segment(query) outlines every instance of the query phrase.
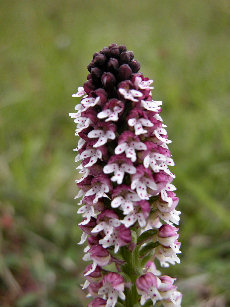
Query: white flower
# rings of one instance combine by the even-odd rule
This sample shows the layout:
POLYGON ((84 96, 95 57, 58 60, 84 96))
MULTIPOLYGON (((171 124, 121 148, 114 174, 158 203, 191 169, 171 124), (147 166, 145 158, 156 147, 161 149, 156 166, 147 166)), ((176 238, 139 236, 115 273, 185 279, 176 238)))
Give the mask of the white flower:
POLYGON ((123 109, 121 107, 117 106, 116 105, 113 109, 113 111, 109 109, 104 110, 99 113, 98 113, 97 117, 100 119, 102 119, 106 118, 105 122, 112 121, 118 121, 119 115, 119 114, 123 109))
POLYGON ((94 148, 99 147, 107 143, 108 139, 110 139, 114 140, 115 138, 115 133, 113 131, 109 130, 105 132, 104 130, 93 130, 89 132, 88 135, 89 138, 98 138, 98 141, 93 146, 94 148))
POLYGON ((85 218, 79 225, 85 225, 89 222, 92 217, 96 218, 99 212, 98 211, 94 209, 93 205, 89 204, 86 204, 84 205, 80 208, 79 208, 77 212, 78 214, 82 214, 82 217, 85 218))
POLYGON ((142 118, 138 119, 134 118, 132 118, 128 120, 128 125, 132 127, 134 127, 135 131, 135 134, 138 135, 144 134, 147 133, 147 129, 146 131, 143 127, 152 127, 154 126, 152 122, 150 120, 142 118))
POLYGON ((116 182, 119 184, 121 184, 123 180, 125 172, 131 174, 135 174, 136 170, 136 168, 135 167, 131 165, 126 163, 121 163, 123 164, 119 165, 116 163, 110 163, 112 164, 107 164, 103 169, 103 170, 105 174, 114 173, 114 175, 111 179, 111 181, 116 182))
POLYGON ((83 98, 81 101, 81 105, 82 104, 84 108, 83 107, 83 111, 85 111, 90 107, 92 107, 98 104, 99 104, 100 100, 100 97, 95 98, 91 97, 85 97, 87 98, 83 98))
POLYGON ((175 175, 168 169, 168 165, 173 166, 174 166, 174 162, 172 158, 167 157, 162 154, 155 152, 150 152, 150 153, 146 155, 143 162, 146 169, 147 168, 150 166, 154 172, 158 172, 162 170, 169 175, 174 178, 175 178, 175 175))
POLYGON ((168 144, 172 142, 172 141, 166 138, 164 138, 160 135, 167 135, 167 131, 163 128, 158 128, 154 130, 154 133, 157 138, 158 139, 163 143, 168 144))
POLYGON ((128 193, 123 197, 124 196, 118 196, 113 199, 111 203, 111 207, 113 208, 117 208, 120 207, 125 215, 126 215, 132 212, 134 208, 133 203, 140 200, 140 198, 136 193, 132 192, 128 193))
POLYGON ((160 109, 160 105, 162 105, 162 101, 153 101, 155 100, 149 101, 145 100, 141 100, 141 106, 149 111, 156 112, 158 112, 160 109))
POLYGON ((123 224, 128 228, 133 225, 137 220, 139 224, 142 229, 146 224, 146 220, 143 213, 142 212, 138 212, 137 208, 134 208, 130 213, 126 215, 124 219, 122 221, 123 224))
POLYGON ((76 135, 80 134, 78 133, 85 129, 89 127, 92 124, 92 120, 91 122, 90 118, 83 117, 79 117, 75 119, 74 122, 77 123, 77 127, 75 131, 75 135, 76 135))
POLYGON ((102 152, 98 149, 91 148, 93 149, 88 149, 82 152, 80 156, 80 160, 81 158, 82 160, 90 157, 90 158, 89 162, 85 165, 86 168, 90 167, 96 163, 98 159, 102 160, 102 152))
POLYGON ((93 203, 97 203, 99 198, 104 197, 108 197, 106 193, 110 192, 109 191, 109 186, 103 183, 99 182, 95 182, 92 188, 88 190, 85 194, 85 196, 88 196, 95 195, 95 197, 93 201, 93 203))
POLYGON ((157 185, 154 181, 153 179, 146 177, 142 173, 138 173, 132 176, 132 178, 131 189, 134 190, 136 189, 138 196, 142 199, 149 199, 149 195, 147 192, 147 188, 149 188, 153 190, 157 190, 158 189, 157 185))
POLYGON ((135 80, 134 84, 139 88, 142 89, 152 89, 155 87, 150 87, 150 86, 153 82, 153 80, 147 80, 145 81, 141 79, 143 78, 139 77, 136 77, 135 80))
POLYGON ((87 93, 85 92, 83 87, 78 87, 77 93, 73 94, 72 97, 80 97, 85 95, 87 93))
POLYGON ((134 150, 146 150, 147 148, 145 144, 141 142, 138 142, 132 141, 128 143, 125 142, 118 145, 115 149, 115 154, 120 154, 124 152, 125 152, 127 158, 130 158, 132 162, 135 162, 136 160, 136 151, 134 150))
POLYGON ((136 98, 142 97, 143 94, 139 91, 132 89, 128 90, 123 88, 120 88, 119 91, 124 97, 125 99, 130 100, 136 102, 139 100, 137 99, 136 98))

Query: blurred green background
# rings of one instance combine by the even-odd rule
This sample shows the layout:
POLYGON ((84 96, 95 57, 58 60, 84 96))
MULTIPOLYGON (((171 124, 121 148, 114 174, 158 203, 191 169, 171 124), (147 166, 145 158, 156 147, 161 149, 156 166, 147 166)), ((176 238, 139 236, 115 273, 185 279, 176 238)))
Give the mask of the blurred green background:
POLYGON ((73 198, 77 191, 74 181, 78 175, 75 169, 73 149, 77 141, 74 135, 74 124, 67 114, 73 111, 77 100, 71 97, 77 87, 82 85, 87 75, 86 67, 92 58, 93 53, 114 42, 125 44, 142 64, 141 71, 156 81, 153 97, 164 102, 162 117, 168 126, 169 137, 173 140, 171 147, 176 165, 174 169, 182 214, 180 229, 182 248, 181 264, 166 271, 178 278, 178 284, 184 295, 183 306, 200 306, 217 307, 230 306, 230 223, 229 210, 230 191, 229 187, 230 169, 230 39, 230 2, 226 0, 206 1, 103 0, 10 1, 2 0, 0 4, 0 63, 1 67, 0 138, 0 305, 4 307, 82 307, 88 304, 80 288, 83 249, 76 244, 81 236, 78 228, 77 203, 73 198))

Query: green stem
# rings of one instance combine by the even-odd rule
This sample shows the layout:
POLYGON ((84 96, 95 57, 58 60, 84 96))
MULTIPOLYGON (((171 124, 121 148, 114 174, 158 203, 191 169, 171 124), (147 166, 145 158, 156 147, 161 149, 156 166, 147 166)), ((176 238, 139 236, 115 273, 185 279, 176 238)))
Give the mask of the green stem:
POLYGON ((127 247, 122 247, 121 249, 121 253, 123 258, 126 262, 126 263, 122 268, 124 272, 128 276, 132 283, 132 285, 131 289, 127 289, 126 292, 126 299, 124 303, 124 307, 136 306, 134 307, 139 307, 140 305, 138 302, 138 297, 139 297, 137 292, 135 283, 137 278, 142 274, 142 271, 140 266, 139 251, 139 246, 135 246, 137 247, 131 252, 127 247))

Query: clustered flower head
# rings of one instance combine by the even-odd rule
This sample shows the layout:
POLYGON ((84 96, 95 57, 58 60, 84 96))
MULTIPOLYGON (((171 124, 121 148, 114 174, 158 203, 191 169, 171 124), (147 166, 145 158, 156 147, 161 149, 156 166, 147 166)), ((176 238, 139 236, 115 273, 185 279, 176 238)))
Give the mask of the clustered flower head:
POLYGON ((89 263, 84 272, 85 280, 83 288, 92 299, 87 307, 94 307, 101 306, 112 307, 118 303, 122 306, 133 306, 137 304, 143 305, 147 302, 152 302, 153 307, 158 301, 164 306, 181 306, 182 295, 174 284, 175 279, 160 273, 156 266, 167 267, 172 264, 179 263, 180 244, 178 240, 178 225, 180 212, 176 210, 178 202, 175 192, 176 188, 172 183, 174 176, 169 167, 175 165, 167 145, 172 142, 168 139, 166 128, 160 115, 162 102, 154 100, 151 93, 153 81, 139 73, 140 65, 134 58, 133 52, 127 51, 126 47, 113 44, 94 54, 93 59, 88 66, 89 73, 83 87, 79 87, 74 97, 82 97, 80 104, 76 104, 76 113, 69 113, 76 124, 76 135, 80 137, 76 150, 78 154, 75 162, 82 161, 78 168, 83 177, 76 181, 80 193, 75 197, 80 199, 80 208, 78 212, 83 218, 79 225, 83 232, 80 243, 88 242, 83 260, 89 263))

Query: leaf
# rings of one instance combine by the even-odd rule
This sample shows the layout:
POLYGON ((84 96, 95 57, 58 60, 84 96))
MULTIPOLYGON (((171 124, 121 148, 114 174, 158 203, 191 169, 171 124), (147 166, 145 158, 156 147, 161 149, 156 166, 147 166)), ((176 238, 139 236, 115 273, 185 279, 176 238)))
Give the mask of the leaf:
POLYGON ((150 239, 157 233, 157 230, 153 229, 149 229, 151 230, 148 230, 141 234, 137 240, 137 243, 138 245, 141 244, 150 239))
POLYGON ((139 256, 142 257, 149 253, 150 252, 156 247, 160 244, 157 242, 151 242, 149 243, 142 248, 139 253, 139 256))

